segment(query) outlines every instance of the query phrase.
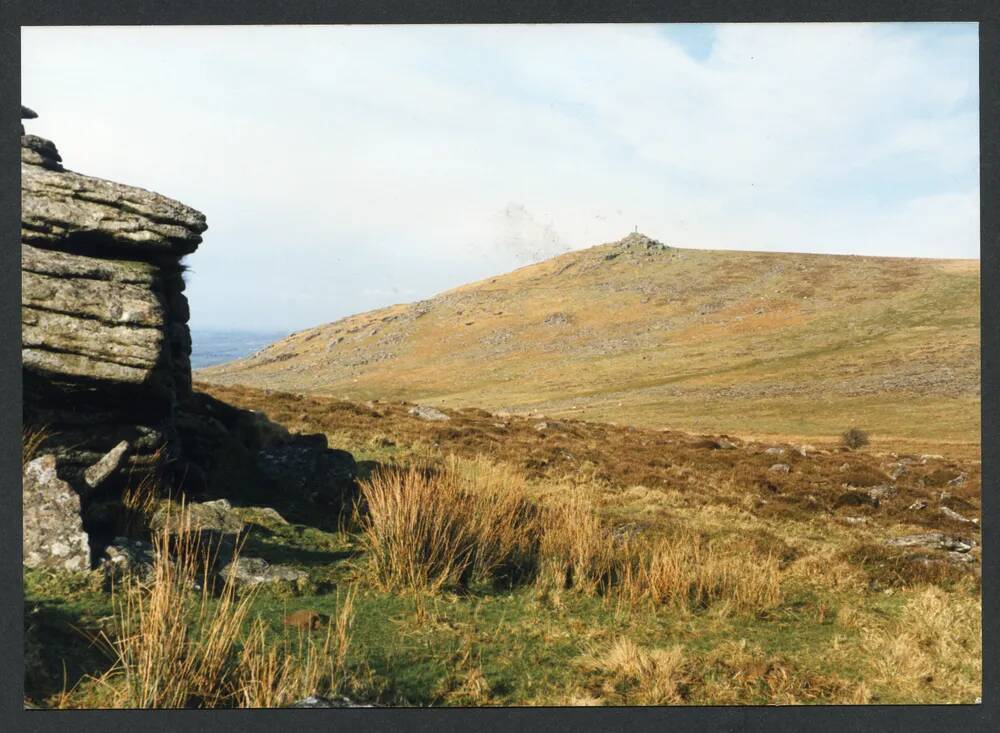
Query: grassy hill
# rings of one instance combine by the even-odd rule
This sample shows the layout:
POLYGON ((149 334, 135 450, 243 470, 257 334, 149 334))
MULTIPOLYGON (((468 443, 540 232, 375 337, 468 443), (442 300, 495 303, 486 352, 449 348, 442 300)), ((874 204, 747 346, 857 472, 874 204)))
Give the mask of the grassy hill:
POLYGON ((979 261, 696 250, 668 247, 637 233, 622 240, 577 251, 440 294, 432 299, 368 312, 296 333, 246 359, 199 371, 198 380, 360 399, 405 400, 448 407, 467 406, 695 431, 750 435, 830 437, 857 423, 885 441, 978 444, 980 426, 979 261))

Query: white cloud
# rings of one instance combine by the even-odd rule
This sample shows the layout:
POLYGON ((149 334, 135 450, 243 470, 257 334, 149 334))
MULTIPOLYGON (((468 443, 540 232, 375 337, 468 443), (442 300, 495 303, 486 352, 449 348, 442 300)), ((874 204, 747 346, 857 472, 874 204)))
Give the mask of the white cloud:
POLYGON ((299 327, 401 299, 417 297, 560 251, 619 238, 634 228, 681 246, 975 257, 978 253, 978 111, 974 25, 719 25, 710 54, 697 62, 656 26, 31 28, 22 31, 22 95, 41 114, 28 127, 58 144, 68 167, 162 191, 206 211, 210 225, 205 244, 192 259, 195 318, 207 324, 299 327))

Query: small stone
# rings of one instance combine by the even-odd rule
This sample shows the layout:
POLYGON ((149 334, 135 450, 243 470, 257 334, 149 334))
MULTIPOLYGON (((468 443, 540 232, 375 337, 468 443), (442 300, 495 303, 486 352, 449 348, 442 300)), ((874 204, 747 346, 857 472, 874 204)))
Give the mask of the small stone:
POLYGON ((927 502, 922 500, 917 500, 912 503, 907 509, 911 511, 917 511, 925 509, 927 506, 927 502))
POLYGON ((449 416, 434 407, 418 405, 411 408, 408 412, 408 414, 427 421, 445 421, 450 420, 449 416))
POLYGON ((803 457, 807 457, 812 454, 816 453, 817 449, 813 446, 808 444, 803 444, 797 448, 797 452, 803 457))
POLYGON ((784 455, 785 449, 781 447, 774 446, 767 448, 764 452, 769 455, 784 455))
POLYGON ((786 474, 790 472, 790 465, 782 463, 772 464, 768 471, 775 472, 786 473, 786 474))

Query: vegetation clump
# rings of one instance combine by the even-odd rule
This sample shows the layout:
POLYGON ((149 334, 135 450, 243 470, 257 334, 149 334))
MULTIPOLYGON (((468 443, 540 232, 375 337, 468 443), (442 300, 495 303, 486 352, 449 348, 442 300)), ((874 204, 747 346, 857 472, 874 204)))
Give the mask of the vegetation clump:
POLYGON ((843 445, 853 450, 863 447, 868 445, 870 441, 869 434, 865 431, 858 427, 852 427, 842 434, 841 439, 843 445))
POLYGON ((154 536, 155 556, 152 578, 145 582, 130 575, 113 591, 111 627, 97 638, 112 660, 111 667, 98 676, 81 680, 87 691, 65 691, 57 704, 64 707, 167 708, 278 707, 338 687, 349 642, 352 599, 348 595, 337 618, 329 624, 324 638, 318 642, 306 635, 276 640, 263 619, 250 617, 255 594, 239 594, 231 578, 213 595, 210 575, 212 548, 203 545, 191 527, 191 515, 182 509, 154 536))

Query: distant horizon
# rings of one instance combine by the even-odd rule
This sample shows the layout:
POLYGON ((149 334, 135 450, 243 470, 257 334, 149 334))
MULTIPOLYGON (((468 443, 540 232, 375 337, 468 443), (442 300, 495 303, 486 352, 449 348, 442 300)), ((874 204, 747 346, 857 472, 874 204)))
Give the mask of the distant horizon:
POLYGON ((201 248, 188 259, 192 328, 288 333, 393 304, 410 302, 570 251, 620 239, 635 228, 671 246, 690 249, 979 260, 978 27, 975 23, 669 24, 665 25, 22 27, 22 102, 40 114, 25 129, 55 142, 68 169, 157 191, 205 212, 209 226, 201 248))

